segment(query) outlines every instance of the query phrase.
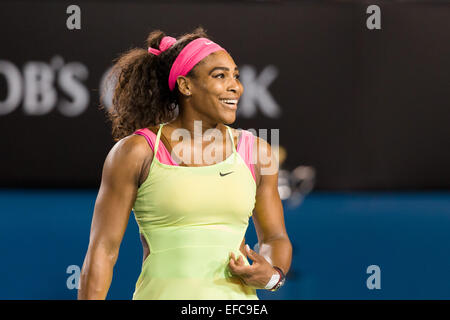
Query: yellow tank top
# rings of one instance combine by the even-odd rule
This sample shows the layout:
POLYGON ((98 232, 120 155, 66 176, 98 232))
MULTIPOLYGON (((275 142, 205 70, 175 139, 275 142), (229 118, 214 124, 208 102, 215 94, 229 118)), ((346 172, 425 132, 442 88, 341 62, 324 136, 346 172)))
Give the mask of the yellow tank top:
POLYGON ((227 126, 233 146, 233 153, 222 162, 207 166, 197 167, 176 166, 161 163, 156 156, 163 124, 161 124, 157 134, 153 157, 148 176, 138 190, 133 210, 140 232, 145 238, 151 252, 143 263, 132 299, 160 299, 169 300, 184 299, 188 300, 203 299, 211 300, 250 299, 257 300, 256 289, 245 285, 236 277, 231 275, 228 265, 230 252, 234 252, 236 257, 243 256, 245 263, 250 264, 245 256, 240 252, 239 248, 245 234, 255 204, 256 184, 250 171, 242 158, 236 150, 231 129, 227 126))

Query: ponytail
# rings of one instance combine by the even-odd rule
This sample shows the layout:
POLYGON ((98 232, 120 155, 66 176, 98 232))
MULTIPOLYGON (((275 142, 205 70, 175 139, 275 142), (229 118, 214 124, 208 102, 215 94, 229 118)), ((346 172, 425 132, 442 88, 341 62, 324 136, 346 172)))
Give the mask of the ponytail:
POLYGON ((207 37, 206 32, 203 28, 199 27, 192 33, 186 34, 179 38, 173 46, 159 55, 148 54, 148 47, 158 48, 161 40, 166 34, 159 30, 151 32, 147 39, 146 48, 134 48, 122 54, 115 60, 112 68, 107 77, 107 83, 111 81, 115 82, 112 105, 107 112, 107 116, 112 124, 112 138, 117 141, 131 134, 138 129, 157 125, 171 120, 175 117, 178 104, 178 89, 170 91, 168 84, 168 79, 171 66, 182 49, 191 41, 201 37, 207 37))

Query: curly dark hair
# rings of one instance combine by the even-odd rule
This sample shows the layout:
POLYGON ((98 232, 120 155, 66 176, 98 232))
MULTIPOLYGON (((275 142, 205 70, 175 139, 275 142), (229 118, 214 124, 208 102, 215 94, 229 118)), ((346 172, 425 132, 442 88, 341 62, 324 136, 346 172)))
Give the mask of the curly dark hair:
MULTIPOLYGON (((104 105, 100 107, 106 110, 108 119, 112 122, 112 135, 115 142, 131 134, 138 129, 157 125, 175 118, 179 92, 177 87, 171 92, 168 85, 168 79, 171 67, 177 56, 186 45, 197 38, 209 38, 204 27, 198 27, 191 33, 185 34, 179 37, 174 45, 159 55, 153 55, 148 52, 148 47, 159 49, 160 42, 166 34, 160 30, 151 31, 146 42, 147 48, 134 48, 122 54, 114 60, 114 64, 107 77, 107 83, 114 83, 114 92, 111 106, 108 110, 104 105)), ((186 76, 194 77, 194 68, 186 76)))

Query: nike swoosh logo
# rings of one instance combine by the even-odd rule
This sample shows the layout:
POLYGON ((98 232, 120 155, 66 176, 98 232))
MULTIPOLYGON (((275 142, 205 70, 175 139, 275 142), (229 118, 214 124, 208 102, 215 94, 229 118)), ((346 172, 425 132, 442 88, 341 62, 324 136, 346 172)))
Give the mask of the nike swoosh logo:
POLYGON ((220 173, 222 172, 218 173, 221 175, 219 176, 225 176, 229 174, 233 173, 233 171, 226 173, 220 173))
POLYGON ((214 42, 206 42, 203 44, 208 45, 209 45, 213 43, 214 42))

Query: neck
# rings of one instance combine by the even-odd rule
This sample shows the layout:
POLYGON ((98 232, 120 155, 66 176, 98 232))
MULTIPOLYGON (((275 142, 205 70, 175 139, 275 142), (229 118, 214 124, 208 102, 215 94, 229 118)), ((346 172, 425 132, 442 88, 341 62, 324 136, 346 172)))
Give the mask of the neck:
POLYGON ((181 128, 185 129, 189 131, 192 137, 200 136, 205 137, 205 132, 210 129, 215 129, 219 130, 223 133, 226 133, 226 129, 225 125, 219 122, 213 120, 202 114, 193 111, 193 108, 187 108, 184 106, 179 109, 179 114, 169 125, 175 128, 181 128))

